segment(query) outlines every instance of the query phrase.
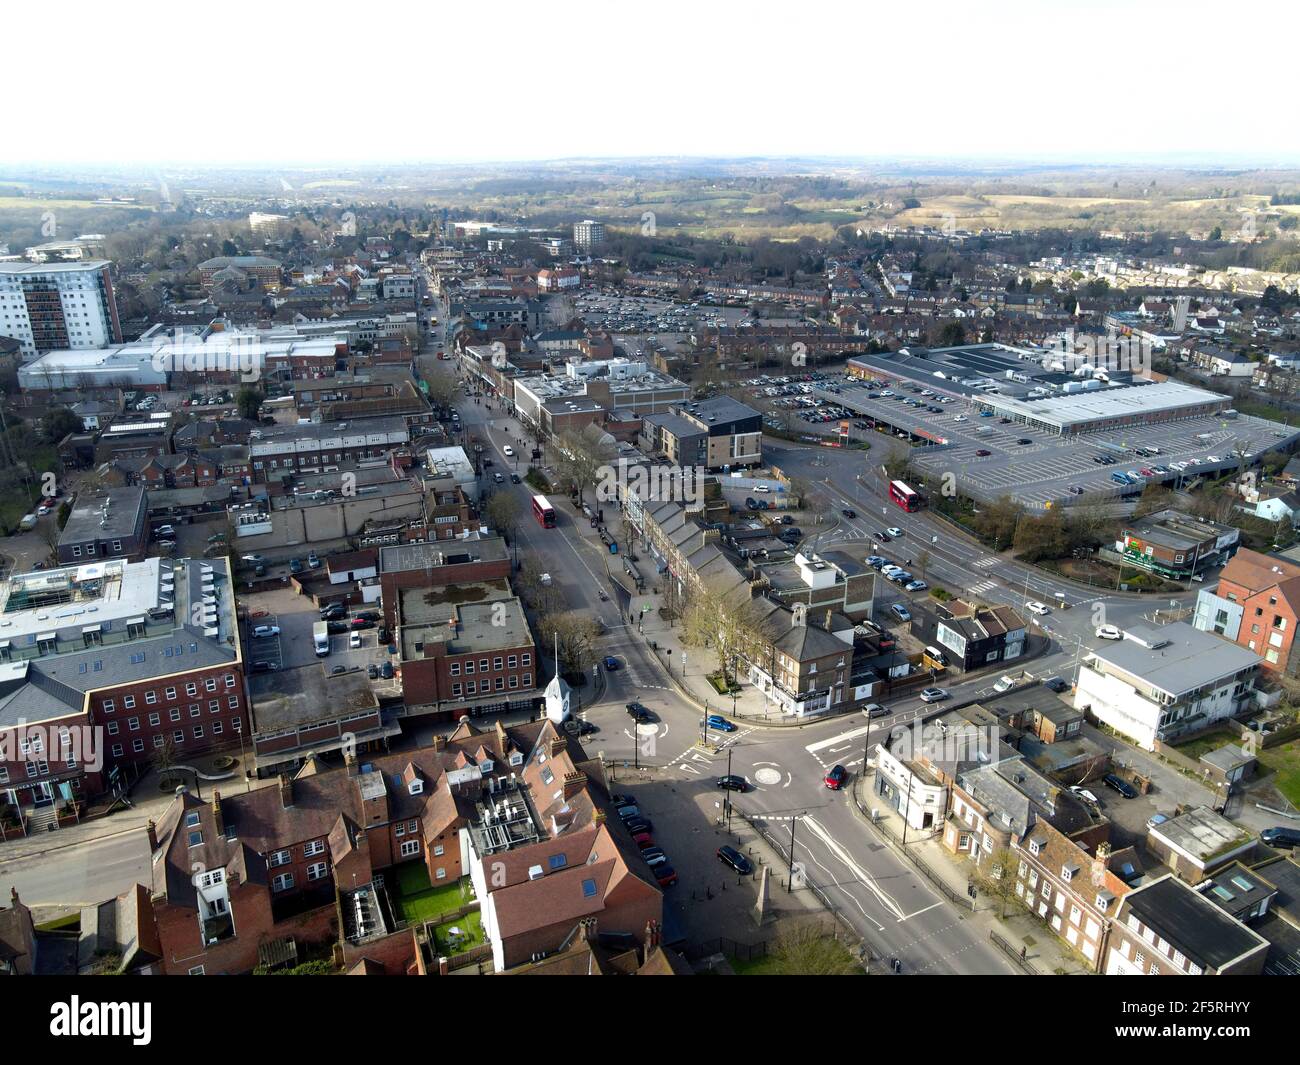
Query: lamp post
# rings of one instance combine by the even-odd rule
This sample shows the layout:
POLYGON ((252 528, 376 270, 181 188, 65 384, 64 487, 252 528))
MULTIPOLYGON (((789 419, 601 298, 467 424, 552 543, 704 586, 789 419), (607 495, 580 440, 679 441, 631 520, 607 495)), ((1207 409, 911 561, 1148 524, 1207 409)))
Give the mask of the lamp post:
POLYGON ((787 892, 789 895, 792 891, 792 882, 795 847, 795 831, 797 820, 801 814, 794 814, 791 818, 791 828, 787 876, 787 892))

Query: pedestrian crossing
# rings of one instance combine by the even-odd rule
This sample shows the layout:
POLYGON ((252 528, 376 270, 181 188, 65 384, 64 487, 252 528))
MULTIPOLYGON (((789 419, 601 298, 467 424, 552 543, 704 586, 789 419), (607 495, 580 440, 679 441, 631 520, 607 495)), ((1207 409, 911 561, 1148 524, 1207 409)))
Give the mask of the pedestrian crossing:
POLYGON ((993 590, 998 586, 996 582, 990 579, 980 580, 969 585, 966 590, 973 594, 980 595, 985 594, 993 590))
POLYGON ((1001 560, 996 556, 987 556, 982 558, 978 559, 970 564, 975 568, 984 569, 988 569, 998 564, 1001 560))

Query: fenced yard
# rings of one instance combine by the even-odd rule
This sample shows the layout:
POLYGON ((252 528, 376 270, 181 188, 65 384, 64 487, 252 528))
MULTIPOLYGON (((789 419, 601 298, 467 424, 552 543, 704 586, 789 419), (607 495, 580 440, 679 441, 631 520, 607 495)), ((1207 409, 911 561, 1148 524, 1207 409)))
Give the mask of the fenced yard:
POLYGON ((397 916, 409 925, 434 921, 446 914, 451 914, 459 911, 474 899, 468 877, 436 885, 431 884, 426 867, 420 862, 411 862, 398 867, 396 871, 396 902, 400 912, 397 916))

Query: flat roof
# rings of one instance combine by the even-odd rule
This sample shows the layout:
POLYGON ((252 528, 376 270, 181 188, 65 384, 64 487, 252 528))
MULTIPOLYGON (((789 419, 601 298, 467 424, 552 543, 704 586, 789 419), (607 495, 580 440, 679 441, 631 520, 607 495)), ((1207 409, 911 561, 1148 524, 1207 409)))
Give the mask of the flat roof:
POLYGON ((1184 956, 1203 969, 1218 969, 1257 949, 1267 946, 1267 941, 1204 897, 1197 891, 1170 874, 1134 890, 1124 897, 1122 907, 1173 944, 1184 956))
POLYGON ((1176 697, 1256 665, 1262 660, 1257 654, 1183 622, 1160 626, 1139 625, 1125 629, 1123 640, 1097 647, 1092 653, 1092 657, 1118 670, 1140 679, 1147 685, 1176 697))
POLYGON ((146 489, 139 486, 110 489, 104 494, 79 496, 59 537, 59 543, 72 543, 93 540, 118 539, 131 535, 136 531, 141 513, 145 510, 146 489))
POLYGON ((1151 834, 1205 865, 1209 864, 1220 855, 1225 856, 1253 840, 1252 835, 1206 806, 1198 806, 1149 830, 1151 834))

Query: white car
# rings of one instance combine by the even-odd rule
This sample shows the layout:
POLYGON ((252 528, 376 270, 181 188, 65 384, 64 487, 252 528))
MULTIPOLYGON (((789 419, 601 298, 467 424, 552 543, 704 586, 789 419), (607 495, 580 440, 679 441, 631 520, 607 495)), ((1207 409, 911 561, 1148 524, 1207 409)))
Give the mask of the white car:
POLYGON ((1044 603, 1037 601, 1028 601, 1025 605, 1027 609, 1036 615, 1042 616, 1050 613, 1050 608, 1044 603))
POLYGON ((1070 786, 1069 791, 1082 800, 1092 805, 1099 805, 1099 801, 1096 795, 1089 790, 1078 786, 1070 786))
POLYGON ((275 625, 257 625, 252 630, 252 636, 255 638, 268 638, 280 635, 280 628, 275 625))
POLYGON ((355 631, 350 634, 349 641, 349 649, 359 649, 362 645, 362 635, 360 631, 355 631))
POLYGON ((509 445, 503 446, 503 454, 507 457, 513 457, 515 453, 513 448, 509 445))
POLYGON ((921 700, 926 703, 934 703, 948 698, 948 692, 944 689, 936 687, 923 690, 919 696, 921 700))
POLYGON ((1097 627, 1095 634, 1097 638, 1108 640, 1119 640, 1123 639, 1123 634, 1116 626, 1107 624, 1097 627))
POLYGON ((895 538, 903 536, 903 530, 897 527, 890 527, 886 529, 888 535, 895 538))

